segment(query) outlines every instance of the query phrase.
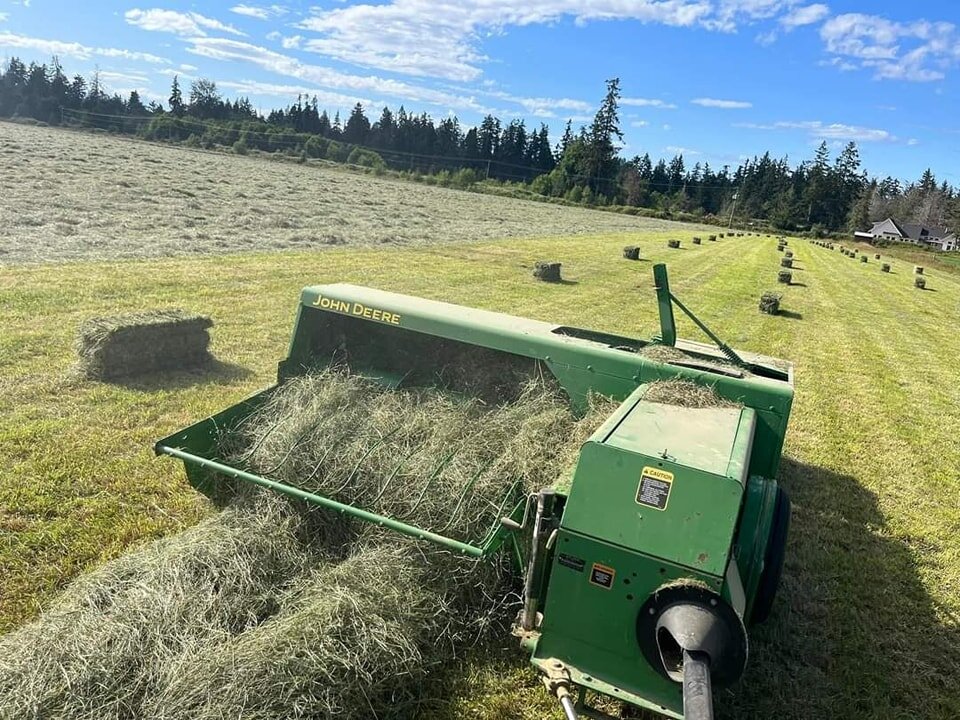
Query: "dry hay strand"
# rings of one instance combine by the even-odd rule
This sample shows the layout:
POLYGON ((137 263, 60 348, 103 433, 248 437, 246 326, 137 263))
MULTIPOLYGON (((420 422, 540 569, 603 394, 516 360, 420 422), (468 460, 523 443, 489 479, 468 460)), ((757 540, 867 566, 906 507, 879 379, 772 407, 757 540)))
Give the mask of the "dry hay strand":
POLYGON ((193 369, 207 364, 212 360, 208 350, 210 338, 208 330, 213 324, 209 317, 176 309, 147 311, 111 316, 90 318, 81 325, 75 343, 78 360, 75 373, 86 379, 108 380, 164 370, 193 369))
POLYGON ((780 303, 783 295, 768 291, 762 294, 759 303, 759 310, 765 314, 776 315, 779 313, 780 303))
POLYGON ((533 276, 537 279, 546 282, 561 282, 561 263, 557 262, 541 261, 536 261, 533 272, 533 276))
POLYGON ((658 362, 668 363, 674 361, 690 360, 689 356, 674 346, 652 343, 642 347, 638 350, 638 354, 648 359, 658 362))
POLYGON ((740 407, 740 405, 719 396, 711 386, 699 384, 688 380, 674 379, 657 381, 647 385, 643 397, 644 401, 690 408, 709 408, 740 407))
POLYGON ((623 249, 623 258, 631 260, 640 260, 640 248, 637 246, 625 246, 623 249))
POLYGON ((0 638, 0 718, 69 718, 73 720, 114 720, 139 718, 144 698, 158 691, 168 665, 181 654, 197 647, 214 645, 257 624, 276 610, 279 588, 301 573, 309 560, 296 538, 297 521, 277 499, 264 497, 246 506, 229 509, 175 536, 158 540, 108 563, 73 582, 38 620, 0 638))

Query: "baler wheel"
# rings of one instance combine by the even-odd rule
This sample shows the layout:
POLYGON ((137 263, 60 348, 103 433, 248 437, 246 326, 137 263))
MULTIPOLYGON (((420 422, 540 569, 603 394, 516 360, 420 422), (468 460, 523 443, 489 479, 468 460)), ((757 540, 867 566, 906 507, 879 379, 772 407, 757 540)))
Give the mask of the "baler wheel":
POLYGON ((771 611, 782 573, 790 521, 790 502, 789 495, 782 487, 778 487, 778 494, 774 511, 774 516, 765 558, 764 569, 758 586, 751 617, 752 623, 762 623, 767 619, 771 611))

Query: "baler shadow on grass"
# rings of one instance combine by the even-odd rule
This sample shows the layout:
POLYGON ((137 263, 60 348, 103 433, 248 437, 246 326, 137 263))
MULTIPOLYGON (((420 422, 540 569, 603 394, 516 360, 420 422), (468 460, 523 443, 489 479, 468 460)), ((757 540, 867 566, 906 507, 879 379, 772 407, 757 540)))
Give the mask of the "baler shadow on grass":
POLYGON ((797 320, 803 320, 803 314, 795 311, 780 309, 777 315, 784 318, 788 319, 797 320))
POLYGON ((785 569, 771 618, 753 634, 747 673, 733 692, 718 694, 718 717, 837 718, 947 718, 960 716, 954 686, 960 674, 960 625, 941 622, 934 602, 923 587, 909 543, 888 534, 874 493, 863 487, 855 478, 784 457, 780 479, 792 497, 793 509, 785 569))

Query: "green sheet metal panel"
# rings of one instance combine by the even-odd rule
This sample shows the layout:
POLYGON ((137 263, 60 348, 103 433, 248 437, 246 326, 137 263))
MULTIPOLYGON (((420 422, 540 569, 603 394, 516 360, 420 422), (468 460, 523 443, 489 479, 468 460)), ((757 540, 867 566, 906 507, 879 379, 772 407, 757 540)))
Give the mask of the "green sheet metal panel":
POLYGON ((721 578, 726 569, 745 490, 746 471, 755 425, 755 414, 750 408, 684 408, 641 400, 648 389, 640 386, 594 434, 582 448, 562 520, 561 527, 721 578))
POLYGON ((555 657, 572 667, 575 683, 659 712, 666 710, 674 717, 682 717, 681 687, 659 674, 643 656, 637 637, 637 614, 649 595, 662 585, 676 579, 695 577, 721 592, 722 579, 692 573, 688 569, 576 533, 562 528, 558 534, 552 565, 541 633, 531 659, 535 666, 555 657), (614 576, 609 588, 590 581, 594 566, 611 569, 614 576))

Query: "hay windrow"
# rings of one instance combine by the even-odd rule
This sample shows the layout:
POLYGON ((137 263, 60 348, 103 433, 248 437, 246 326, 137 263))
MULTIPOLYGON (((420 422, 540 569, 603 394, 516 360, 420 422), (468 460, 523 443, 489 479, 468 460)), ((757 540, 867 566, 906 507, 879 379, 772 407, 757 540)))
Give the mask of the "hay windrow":
POLYGON ((256 625, 277 610, 277 590, 318 561, 295 538, 297 520, 277 499, 264 496, 252 503, 229 509, 173 537, 159 540, 117 559, 76 580, 38 620, 0 638, 0 718, 69 718, 73 720, 108 720, 138 717, 143 698, 159 690, 164 670, 173 659, 195 647, 213 645, 256 625))
POLYGON ((673 379, 658 381, 648 384, 643 396, 643 400, 651 402, 689 408, 734 408, 742 405, 720 397, 712 387, 685 380, 673 379))
MULTIPOLYGON (((0 717, 89 720, 201 718, 356 718, 408 716, 423 699, 420 679, 495 627, 502 628, 514 614, 517 586, 505 556, 485 563, 317 508, 305 508, 247 486, 235 492, 226 509, 201 525, 116 560, 75 582, 41 619, 0 640, 0 717)), ((612 410, 616 403, 596 399, 588 416, 578 423, 551 385, 532 383, 515 402, 495 406, 432 389, 390 390, 333 370, 287 381, 258 413, 223 440, 233 459, 268 475, 455 537, 477 542, 518 497, 561 478, 575 461, 581 444, 612 410)))

